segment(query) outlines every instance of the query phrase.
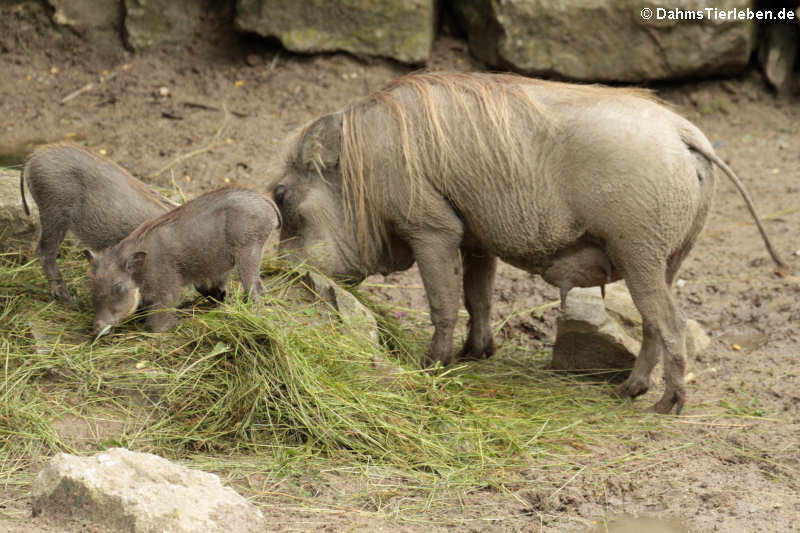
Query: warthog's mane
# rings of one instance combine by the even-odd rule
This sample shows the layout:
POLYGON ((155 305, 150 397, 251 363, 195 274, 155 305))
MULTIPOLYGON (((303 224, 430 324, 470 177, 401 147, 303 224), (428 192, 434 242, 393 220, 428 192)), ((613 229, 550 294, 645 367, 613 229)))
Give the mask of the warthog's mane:
POLYGON ((526 167, 522 152, 520 124, 546 133, 557 127, 547 108, 534 99, 532 87, 545 87, 578 104, 613 96, 632 96, 653 100, 652 92, 640 89, 622 89, 593 85, 577 85, 539 80, 511 74, 436 72, 411 74, 393 80, 381 89, 350 105, 342 113, 341 150, 339 160, 346 217, 355 225, 360 251, 366 257, 385 244, 388 230, 384 227, 373 204, 385 204, 385 195, 392 194, 391 187, 374 182, 372 138, 366 132, 375 132, 375 125, 368 122, 378 115, 368 113, 378 105, 389 111, 395 124, 386 124, 384 130, 398 135, 395 144, 400 156, 410 198, 409 213, 425 200, 419 195, 423 185, 428 185, 447 198, 450 177, 481 174, 489 188, 493 175, 511 176, 521 187, 526 167))

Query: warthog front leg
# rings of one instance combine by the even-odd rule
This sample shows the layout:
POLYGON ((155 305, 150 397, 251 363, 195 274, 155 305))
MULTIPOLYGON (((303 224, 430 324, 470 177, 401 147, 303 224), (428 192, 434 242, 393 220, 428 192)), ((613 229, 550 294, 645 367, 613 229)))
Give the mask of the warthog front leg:
POLYGON ((260 279, 260 267, 263 250, 263 242, 261 246, 254 245, 242 248, 234 252, 234 257, 240 280, 247 294, 247 298, 259 303, 261 295, 263 291, 260 279))
POLYGON ((449 234, 433 233, 417 237, 410 243, 418 265, 429 303, 431 319, 435 329, 431 346, 429 363, 440 362, 445 365, 451 362, 453 358, 452 343, 460 299, 459 291, 462 275, 462 267, 459 249, 460 235, 456 236, 449 234))
POLYGON ((145 320, 145 325, 148 330, 152 332, 163 332, 168 330, 175 326, 179 321, 179 317, 175 308, 180 301, 181 293, 181 285, 180 278, 176 273, 170 272, 164 272, 158 282, 157 286, 153 287, 153 292, 157 295, 154 300, 147 306, 149 313, 145 320))
POLYGON ((491 302, 497 259, 487 251, 462 249, 462 261, 464 269, 463 285, 465 306, 470 316, 468 336, 464 345, 458 354, 456 358, 469 359, 479 359, 493 355, 494 351, 493 337, 490 324, 491 302))
POLYGON ((174 309, 169 308, 153 307, 150 312, 145 321, 145 325, 148 330, 155 333, 167 331, 176 325, 179 321, 177 313, 174 309))

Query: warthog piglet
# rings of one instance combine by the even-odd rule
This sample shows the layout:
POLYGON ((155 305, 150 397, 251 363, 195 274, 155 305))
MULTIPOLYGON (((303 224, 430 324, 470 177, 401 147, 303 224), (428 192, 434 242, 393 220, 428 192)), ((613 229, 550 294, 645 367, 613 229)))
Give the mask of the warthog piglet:
POLYGON ((147 329, 155 332, 164 331, 176 324, 177 318, 173 309, 179 301, 182 287, 193 284, 221 297, 226 294, 230 271, 235 267, 249 297, 258 297, 261 293, 259 270, 264 245, 270 233, 279 223, 278 213, 272 202, 255 192, 238 188, 226 187, 203 195, 161 216, 143 223, 119 243, 100 252, 86 250, 85 254, 91 265, 90 283, 95 310, 94 331, 103 335, 142 306, 151 310, 146 320, 147 329))
POLYGON ((28 180, 28 187, 39 209, 41 236, 38 248, 41 263, 53 295, 64 302, 71 299, 56 262, 58 251, 68 230, 75 234, 84 246, 97 250, 116 244, 143 222, 163 214, 177 205, 160 196, 115 163, 72 144, 58 143, 41 147, 28 156, 20 177, 20 190, 25 211, 30 214, 24 195, 24 180, 28 180))

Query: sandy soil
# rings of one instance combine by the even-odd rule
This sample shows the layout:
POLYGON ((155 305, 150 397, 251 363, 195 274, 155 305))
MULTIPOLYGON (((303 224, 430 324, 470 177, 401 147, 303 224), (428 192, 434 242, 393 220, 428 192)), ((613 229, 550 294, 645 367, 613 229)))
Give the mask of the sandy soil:
MULTIPOLYGON (((800 289, 797 279, 774 276, 765 248, 735 188, 720 175, 715 207, 706 230, 678 276, 686 282, 676 292, 685 314, 699 321, 713 338, 710 348, 690 364, 697 380, 689 386, 689 405, 672 433, 630 443, 630 453, 661 457, 645 470, 596 468, 605 453, 600 449, 576 472, 546 473, 532 468, 531 475, 541 479, 541 489, 485 490, 426 517, 428 523, 396 522, 367 508, 337 509, 337 490, 368 490, 346 479, 326 479, 319 491, 319 512, 278 497, 264 504, 264 511, 275 520, 275 530, 382 531, 547 531, 584 530, 598 515, 637 514, 676 518, 688 531, 797 532, 800 513, 800 289), (692 423, 708 407, 729 404, 754 416, 716 426, 692 423), (729 446, 703 446, 711 430, 729 446)), ((273 45, 206 27, 190 42, 134 56, 125 50, 117 34, 100 31, 77 32, 51 26, 44 14, 26 10, 0 15, 0 154, 7 163, 38 143, 63 139, 80 140, 117 161, 144 180, 165 187, 177 182, 189 198, 228 181, 260 190, 277 143, 293 128, 376 88, 410 68, 389 61, 332 54, 309 57, 290 54, 273 45), (93 88, 74 94, 91 83, 93 88)), ((797 271, 800 264, 800 100, 778 101, 754 71, 736 79, 692 82, 657 87, 660 95, 702 128, 721 155, 746 182, 778 248, 797 271)), ((509 318, 498 340, 547 349, 553 341, 556 310, 521 312, 556 299, 557 290, 505 264, 498 274, 494 320, 509 318)), ((31 507, 24 492, 0 489, 0 528, 15 532, 100 531, 96 526, 75 521, 61 523, 25 517, 31 507)), ((427 304, 415 269, 373 280, 369 292, 396 305, 423 310, 427 304), (400 288, 376 287, 386 280, 400 288)), ((463 41, 445 36, 437 41, 430 69, 477 69, 463 41)), ((657 398, 658 389, 636 403, 644 407, 657 398)))

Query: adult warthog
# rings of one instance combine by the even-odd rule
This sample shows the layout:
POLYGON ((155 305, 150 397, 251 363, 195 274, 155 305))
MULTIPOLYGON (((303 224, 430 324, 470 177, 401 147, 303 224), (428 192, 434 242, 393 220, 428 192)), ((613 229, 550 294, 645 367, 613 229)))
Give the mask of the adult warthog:
POLYGON ((685 403, 685 320, 670 292, 671 282, 706 221, 715 188, 714 165, 719 166, 740 190, 777 265, 786 268, 770 244, 741 182, 715 153, 705 136, 692 124, 661 105, 647 91, 554 83, 507 75, 428 72, 403 77, 341 111, 318 118, 305 126, 291 144, 272 194, 283 215, 282 248, 332 276, 357 280, 367 275, 407 269, 416 261, 426 290, 434 329, 431 360, 447 363, 453 359, 452 338, 459 305, 459 284, 463 282, 465 304, 470 316, 468 337, 457 357, 478 359, 494 351, 490 323, 491 295, 497 257, 563 288, 601 284, 624 277, 644 323, 642 348, 631 375, 619 388, 620 393, 633 398, 647 391, 654 366, 663 353, 666 386, 663 396, 652 408, 659 413, 679 412, 685 403))

